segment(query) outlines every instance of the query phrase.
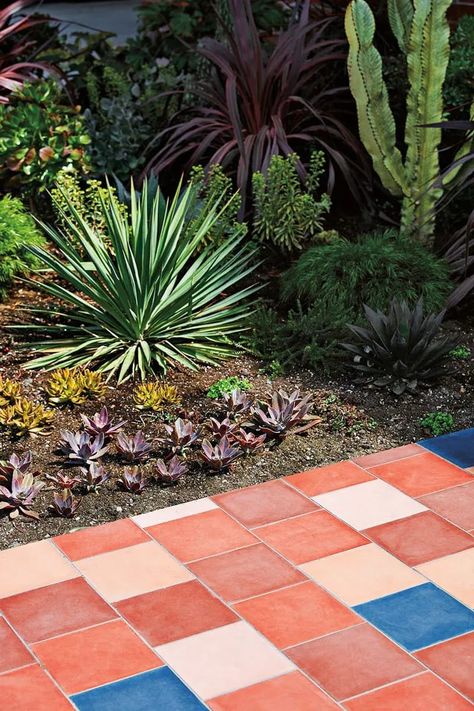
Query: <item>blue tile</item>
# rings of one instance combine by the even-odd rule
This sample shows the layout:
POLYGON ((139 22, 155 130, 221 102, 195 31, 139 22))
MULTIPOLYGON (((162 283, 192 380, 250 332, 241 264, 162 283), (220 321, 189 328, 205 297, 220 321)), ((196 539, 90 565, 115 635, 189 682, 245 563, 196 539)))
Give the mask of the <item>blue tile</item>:
POLYGON ((413 651, 470 631, 474 629, 474 612, 431 583, 426 583, 373 601, 355 606, 354 610, 395 641, 409 651, 413 651))
POLYGON ((462 468, 468 468, 474 466, 474 428, 468 429, 420 441, 418 444, 462 468))
POLYGON ((80 711, 157 711, 162 709, 168 711, 199 711, 207 708, 181 681, 167 666, 156 669, 75 695, 70 698, 80 711))

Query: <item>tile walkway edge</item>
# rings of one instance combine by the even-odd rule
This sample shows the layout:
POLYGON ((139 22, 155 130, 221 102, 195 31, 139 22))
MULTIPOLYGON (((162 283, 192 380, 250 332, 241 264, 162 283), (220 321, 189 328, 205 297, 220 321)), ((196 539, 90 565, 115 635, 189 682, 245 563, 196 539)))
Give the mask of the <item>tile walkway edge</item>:
POLYGON ((21 711, 61 711, 68 708, 83 711, 189 711, 206 708, 215 711, 302 711, 321 710, 374 711, 415 707, 435 711, 473 709, 474 609, 474 433, 473 429, 314 469, 214 497, 201 499, 0 552, 0 695, 5 706, 21 711))

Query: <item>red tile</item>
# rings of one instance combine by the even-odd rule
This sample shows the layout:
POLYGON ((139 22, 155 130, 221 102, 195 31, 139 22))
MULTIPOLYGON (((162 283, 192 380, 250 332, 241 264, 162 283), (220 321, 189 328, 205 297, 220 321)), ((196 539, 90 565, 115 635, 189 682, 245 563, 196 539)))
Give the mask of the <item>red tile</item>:
POLYGON ((375 691, 344 703, 344 707, 349 711, 467 711, 472 710, 472 705, 431 673, 426 672, 375 691))
POLYGON ((353 696, 416 673, 423 668, 403 650, 369 625, 364 623, 298 646, 285 653, 306 673, 338 700, 353 696))
POLYGON ((205 512, 154 526, 146 530, 150 534, 180 560, 184 562, 206 557, 252 544, 257 542, 254 536, 219 508, 205 512))
POLYGON ((30 653, 19 638, 4 619, 0 618, 0 673, 33 663, 34 660, 30 653))
POLYGON ((470 633, 424 649, 416 653, 417 657, 437 674, 468 697, 474 699, 474 633, 470 633))
POLYGON ((157 646, 234 622, 238 620, 236 615, 197 581, 193 581, 177 585, 125 600, 117 604, 118 610, 150 645, 157 646))
POLYGON ((102 599, 82 578, 76 578, 71 580, 41 588, 6 598, 0 601, 0 608, 26 642, 35 642, 110 620, 116 617, 116 613, 102 599))
POLYGON ((204 559, 189 565, 190 570, 227 601, 235 601, 261 594, 302 581, 306 578, 291 566, 279 556, 263 545, 260 544, 204 559))
POLYGON ((410 496, 417 497, 461 484, 472 482, 472 476, 461 469, 430 452, 423 452, 422 454, 402 459, 370 468, 370 472, 385 481, 391 484, 410 496))
POLYGON ((335 711, 340 708, 334 702, 298 671, 296 671, 239 690, 207 701, 207 705, 214 711, 335 711))
POLYGON ((88 528, 54 538, 55 544, 72 560, 76 560, 115 550, 148 541, 149 537, 135 524, 128 519, 121 519, 104 525, 88 528))
POLYGON ((294 563, 299 564, 357 547, 369 543, 366 538, 336 518, 326 511, 318 511, 313 514, 309 514, 259 528, 254 531, 263 541, 294 563))
POLYGON ((353 460, 355 463, 364 468, 373 467, 389 462, 405 458, 412 455, 421 454, 425 452, 423 448, 416 444, 409 444, 398 447, 371 454, 364 455, 353 460))
POLYGON ((0 691, 1 707, 5 709, 15 709, 15 711, 72 711, 72 705, 42 670, 35 664, 0 676, 0 691))
POLYGON ((355 613, 324 590, 311 582, 298 585, 273 592, 239 603, 235 607, 236 611, 279 648, 285 648, 360 623, 361 619, 355 613))
POLYGON ((407 518, 380 525, 366 530, 365 532, 369 537, 408 565, 413 566, 472 547, 474 543, 474 539, 468 534, 444 520, 430 511, 426 511, 407 518))
POLYGON ((246 526, 250 528, 280 520, 315 510, 319 508, 312 502, 281 481, 274 480, 247 488, 216 496, 212 498, 217 504, 246 526))
POLYGON ((77 632, 34 644, 32 648, 40 661, 68 694, 75 693, 148 670, 162 666, 161 660, 130 629, 121 619, 77 632))
POLYGON ((348 461, 344 461, 329 466, 312 469, 286 477, 285 480, 290 484, 304 493, 309 496, 313 496, 371 480, 373 477, 367 472, 352 462, 348 461))
POLYGON ((461 486, 454 487, 440 492, 424 496, 419 499, 419 502, 431 509, 436 513, 444 517, 453 523, 467 531, 474 528, 474 482, 461 486))

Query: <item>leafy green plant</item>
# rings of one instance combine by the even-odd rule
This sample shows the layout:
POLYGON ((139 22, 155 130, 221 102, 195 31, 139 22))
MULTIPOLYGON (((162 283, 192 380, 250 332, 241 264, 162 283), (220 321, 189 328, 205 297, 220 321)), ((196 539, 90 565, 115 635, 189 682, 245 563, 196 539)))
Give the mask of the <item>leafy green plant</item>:
POLYGON ((299 158, 294 152, 285 158, 281 156, 272 156, 266 176, 260 172, 254 173, 252 181, 253 189, 254 211, 253 234, 261 242, 271 242, 275 247, 287 252, 302 248, 306 242, 315 237, 322 229, 322 216, 329 211, 331 202, 328 195, 324 194, 318 199, 314 196, 318 190, 321 175, 324 171, 325 160, 323 152, 313 152, 303 189, 297 169, 299 158))
POLYGON ((164 373, 170 364, 196 369, 200 363, 215 363, 235 353, 235 346, 230 343, 229 336, 241 330, 250 311, 244 300, 255 292, 257 287, 250 285, 236 291, 234 286, 253 271, 252 254, 247 247, 241 245, 241 238, 230 239, 218 247, 208 246, 195 257, 196 250, 227 206, 217 202, 207 209, 207 217, 193 235, 185 234, 187 213, 193 198, 193 187, 189 186, 182 194, 180 188, 171 201, 166 202, 159 190, 151 196, 146 185, 139 199, 132 188, 130 217, 125 218, 111 196, 101 204, 107 224, 106 235, 95 233, 76 215, 78 226, 69 224, 79 246, 51 227, 43 226, 57 247, 60 255, 35 247, 34 254, 60 277, 63 282, 45 281, 37 286, 64 304, 47 311, 48 323, 16 327, 46 333, 53 339, 34 342, 35 350, 46 354, 29 362, 28 367, 49 369, 94 363, 100 371, 117 374, 119 382, 134 375, 144 378, 156 369, 164 373), (88 262, 83 262, 82 253, 87 254, 88 262))
POLYGON ((225 394, 229 394, 234 390, 248 391, 251 387, 251 384, 248 379, 237 376, 228 376, 217 381, 207 390, 207 397, 214 399, 219 399, 225 394))
POLYGON ((470 358, 471 354, 471 350, 464 345, 459 345, 450 351, 449 355, 453 358, 462 360, 470 358))
POLYGON ((444 89, 445 102, 450 106, 455 107, 471 103, 474 87, 473 71, 474 61, 474 16, 466 15, 459 19, 456 29, 451 38, 451 50, 444 89))
POLYGON ((447 412, 430 412, 425 417, 420 420, 421 426, 434 436, 438 436, 450 432, 454 429, 455 424, 453 416, 447 412))
POLYGON ((39 266, 39 262, 28 249, 28 245, 45 246, 45 240, 36 228, 34 220, 26 211, 21 201, 17 198, 6 195, 0 199, 0 300, 6 296, 7 290, 11 285, 15 277, 28 275, 31 270, 39 266))

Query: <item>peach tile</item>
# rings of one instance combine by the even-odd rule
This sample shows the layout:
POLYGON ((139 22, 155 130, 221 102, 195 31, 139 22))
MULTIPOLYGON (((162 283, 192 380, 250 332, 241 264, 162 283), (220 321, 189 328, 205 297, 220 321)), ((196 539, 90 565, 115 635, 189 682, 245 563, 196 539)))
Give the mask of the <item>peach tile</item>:
POLYGON ((205 497, 200 499, 168 507, 147 513, 134 516, 131 520, 141 527, 146 528, 161 523, 178 519, 213 509, 218 508, 216 504, 209 498, 205 497))
POLYGON ((366 545, 313 561, 300 566, 301 570, 336 596, 350 606, 359 604, 426 582, 425 578, 375 544, 366 545))
POLYGON ((461 469, 432 453, 424 451, 421 455, 406 458, 371 468, 370 472, 399 489, 410 496, 417 497, 464 483, 472 482, 472 476, 461 469))
POLYGON ((12 670, 16 668, 31 664, 35 661, 30 652, 4 619, 0 617, 0 674, 6 671, 12 670))
POLYGON ((425 451, 422 447, 413 443, 374 453, 355 458, 353 461, 360 466, 364 468, 372 467, 389 462, 401 459, 418 454, 424 453, 425 451))
POLYGON ((1 707, 5 709, 15 709, 15 711, 73 711, 73 706, 54 684, 44 671, 37 665, 32 665, 0 676, 0 691, 1 707))
POLYGON ((77 565, 83 574, 104 598, 109 602, 113 602, 193 579, 193 575, 155 541, 144 543, 95 556, 78 561, 77 565))
POLYGON ((415 501, 383 481, 375 480, 341 489, 337 491, 315 496, 314 500, 324 508, 356 529, 360 530, 412 515, 427 510, 423 505, 415 501))
POLYGON ((417 566, 417 570, 430 579, 460 601, 469 607, 474 608, 474 548, 470 548, 417 566))
POLYGON ((313 496, 346 487, 352 485, 372 480, 374 477, 357 465, 350 461, 345 461, 323 467, 315 468, 286 477, 285 480, 290 484, 304 493, 309 496, 313 496))
POLYGON ((340 707, 303 675, 299 671, 295 671, 239 690, 216 698, 209 701, 208 705, 212 711, 336 711, 340 707))
POLYGON ((145 542, 149 540, 146 534, 130 520, 123 519, 99 526, 84 529, 57 537, 53 539, 56 545, 73 561, 80 559, 145 542))
POLYGON ((466 696, 474 701, 474 632, 473 632, 421 650, 415 654, 423 663, 466 696))
POLYGON ((418 501, 451 522, 467 531, 474 529, 474 482, 463 485, 450 488, 443 491, 421 497, 418 501))
POLYGON ((74 578, 80 576, 77 571, 54 546, 50 541, 41 541, 1 551, 0 556, 0 598, 9 596, 74 578))
POLYGON ((276 676, 294 670, 294 664, 261 636, 245 622, 241 621, 155 648, 159 655, 202 699, 209 699, 276 676))

